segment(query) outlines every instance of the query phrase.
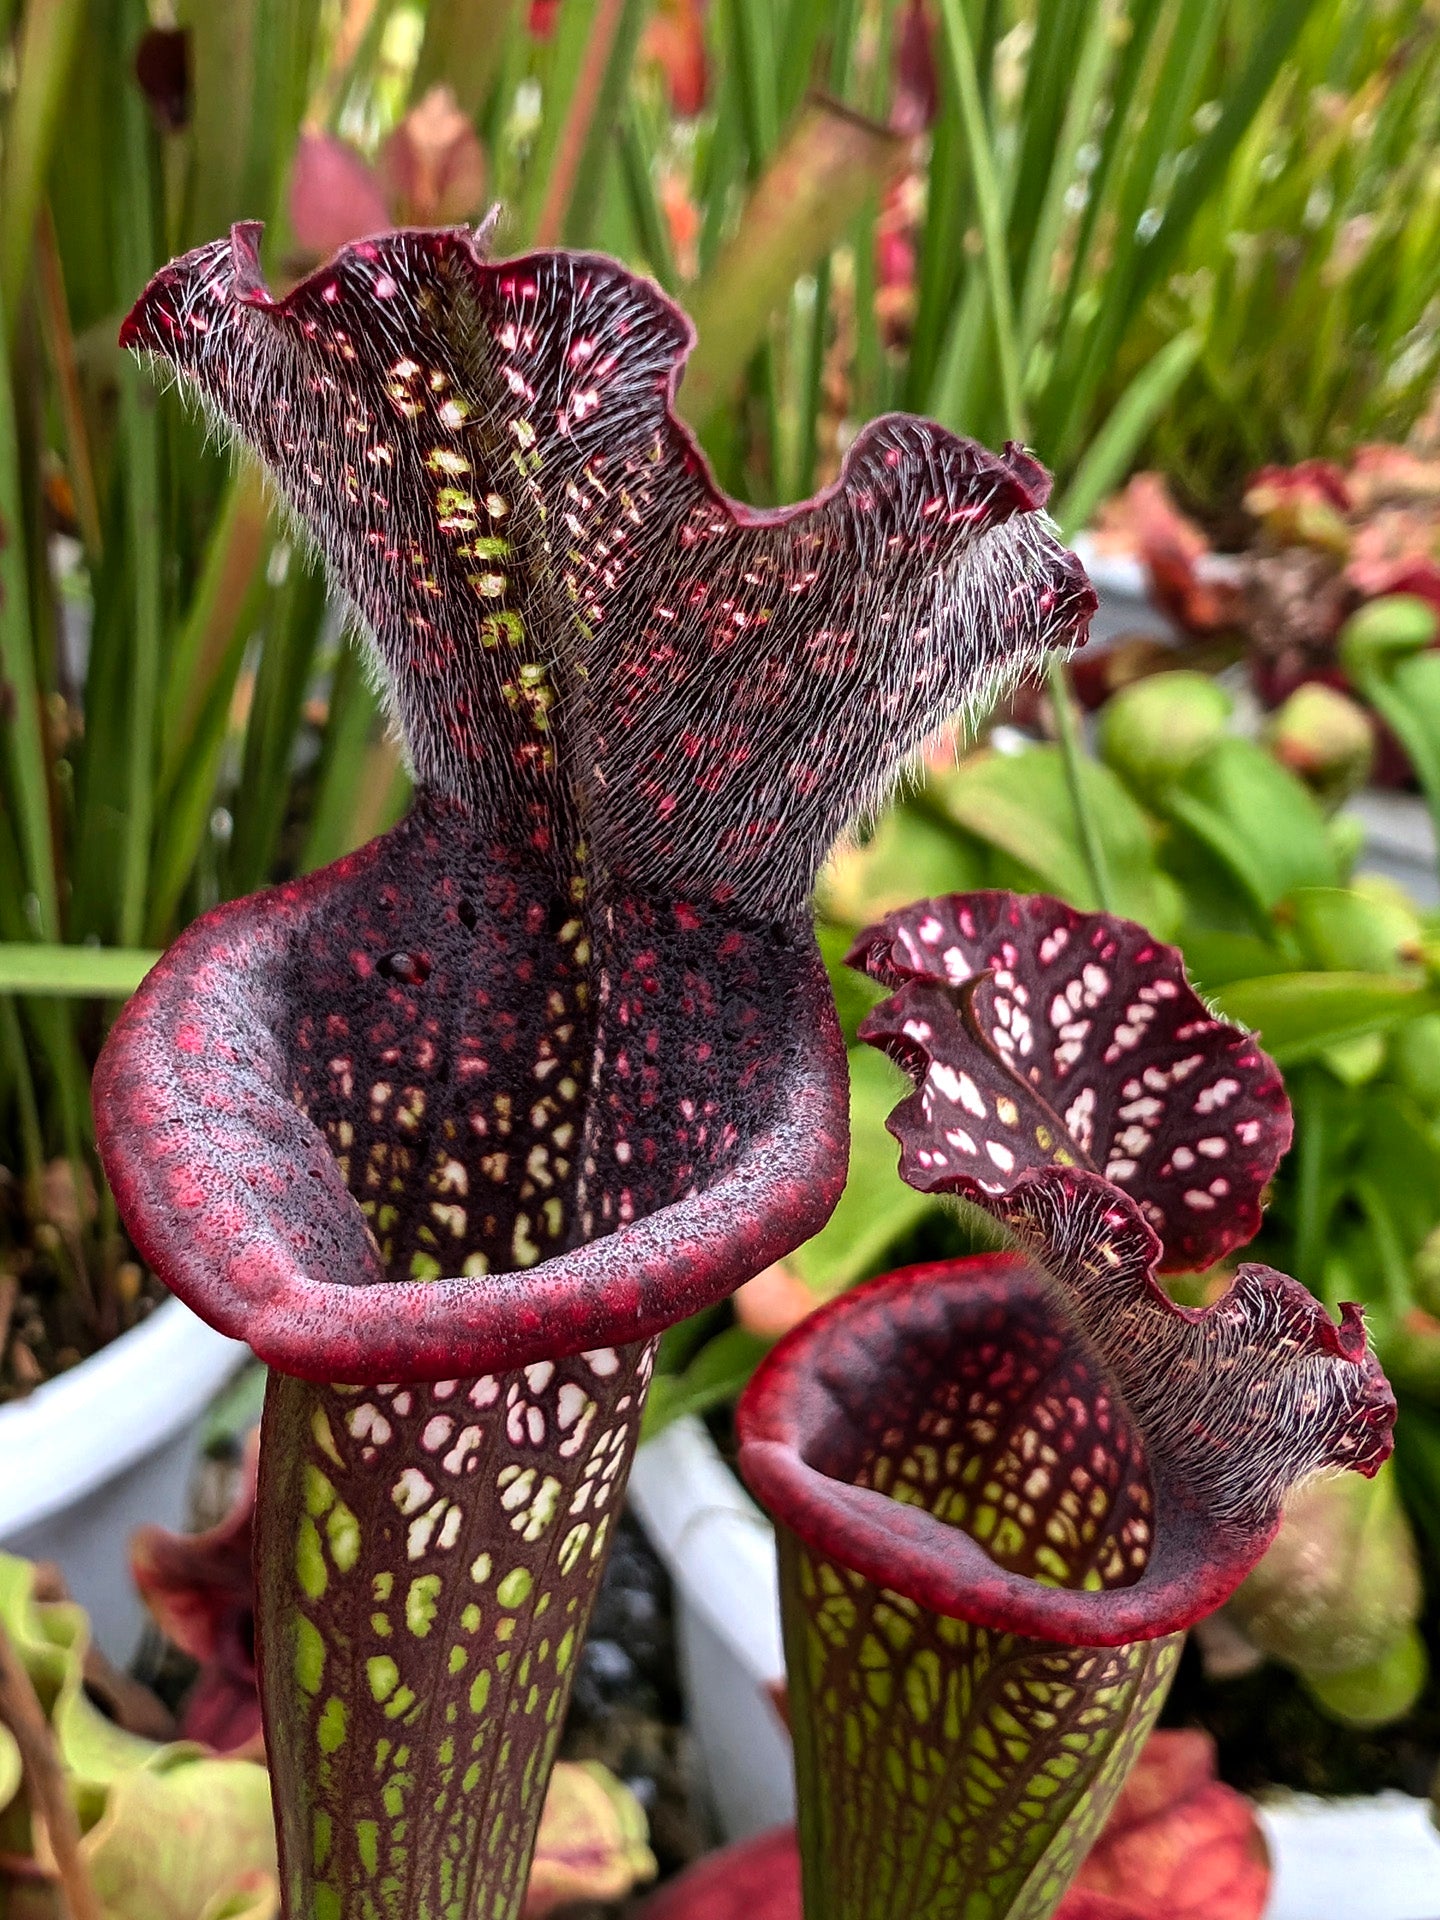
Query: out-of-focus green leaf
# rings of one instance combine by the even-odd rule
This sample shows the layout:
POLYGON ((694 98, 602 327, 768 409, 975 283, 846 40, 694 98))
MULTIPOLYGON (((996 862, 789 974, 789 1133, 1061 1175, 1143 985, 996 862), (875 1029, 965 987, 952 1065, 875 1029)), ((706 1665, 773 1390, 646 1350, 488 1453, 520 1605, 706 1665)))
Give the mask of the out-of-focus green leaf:
POLYGON ((1440 1014, 1428 1014, 1406 1023, 1395 1031, 1390 1044, 1390 1065, 1396 1080, 1426 1116, 1432 1119, 1440 1114, 1440 1014))
POLYGON ((1440 1139, 1408 1096, 1392 1086, 1374 1086, 1353 1108, 1355 1145, 1342 1170, 1349 1183, 1380 1198, 1390 1218, 1398 1243, 1398 1253, 1407 1266, 1440 1216, 1440 1139))
POLYGON ((54 146, 64 120, 65 91, 86 11, 84 0, 31 0, 24 13, 13 93, 10 101, 0 181, 0 318, 0 339, 8 350, 10 333, 18 322, 25 267, 30 256, 35 227, 54 146))
POLYGON ((120 998, 132 993, 160 956, 158 952, 142 949, 49 946, 37 944, 0 943, 0 992, 70 998, 120 998))
POLYGON ((84 1836, 83 1851, 107 1920, 197 1920, 207 1907, 230 1894, 239 1879, 274 1874, 276 1860, 269 1778, 263 1766, 230 1758, 209 1758, 182 1749, 169 1761, 124 1772, 113 1780, 100 1821, 84 1836))
POLYGON ((1318 1058, 1328 1048, 1363 1034, 1388 1031, 1402 1022, 1440 1008, 1440 995, 1422 979, 1357 972, 1290 972, 1225 983, 1213 990, 1212 998, 1224 1016, 1258 1032, 1264 1046, 1283 1067, 1318 1058))
POLYGON ((1340 877, 1322 813, 1308 789, 1253 742, 1227 736, 1201 757, 1180 780, 1156 796, 1156 805, 1226 868, 1263 929, 1274 906, 1297 887, 1333 887, 1340 877))
POLYGON ((683 1414, 700 1414, 737 1398, 772 1343, 738 1325, 727 1328, 702 1346, 682 1372, 659 1374, 654 1380, 643 1418, 642 1438, 648 1439, 683 1414))
POLYGON ((0 1726, 0 1812, 10 1805, 21 1785, 23 1778, 23 1766, 17 1744, 8 1727, 0 1726))
MULTIPOLYGON (((1013 756, 984 751, 970 756, 952 770, 931 775, 924 801, 977 839, 994 846, 1034 874, 1045 889, 1079 907, 1093 910, 1098 904, 1091 894, 1060 755, 1054 748, 1034 748, 1013 756)), ((1090 813, 1104 846, 1115 896, 1114 911, 1141 922, 1161 937, 1170 937, 1179 921, 1179 901, 1174 889, 1156 864, 1151 823, 1110 769, 1088 758, 1082 762, 1082 775, 1090 813)))
POLYGON ((1137 453, 1159 417, 1194 366, 1203 344, 1198 331, 1188 330, 1166 343, 1136 374, 1077 463, 1075 472, 1054 512, 1063 533, 1068 536, 1083 528, 1108 496, 1122 485, 1134 466, 1137 453))
POLYGON ((1363 879, 1351 888, 1298 889, 1290 898, 1289 915, 1304 958, 1312 965, 1327 969, 1382 973, 1412 970, 1422 957, 1423 926, 1412 902, 1393 884, 1363 879))
POLYGON ((1317 1675, 1307 1672, 1303 1676, 1306 1686, 1326 1712, 1347 1726, 1369 1730, 1404 1718, 1416 1704, 1425 1687, 1429 1672, 1428 1650, 1417 1628, 1411 1625, 1376 1661, 1344 1673, 1317 1675))
POLYGON ((1100 756, 1142 800, 1173 786, 1200 759, 1224 737, 1234 709, 1234 697, 1214 677, 1192 669, 1151 674, 1117 690, 1107 701, 1098 719, 1097 742, 1100 756))
POLYGON ((280 1920, 280 1903, 278 1883, 273 1876, 262 1873, 245 1874, 234 1888, 220 1895, 206 1906, 198 1920, 280 1920))
POLYGON ((898 806, 887 811, 864 846, 849 845, 836 851, 821 873, 817 899, 822 914, 857 930, 918 899, 976 889, 984 884, 983 866, 973 846, 944 823, 914 806, 898 806))
POLYGON ((1348 623, 1341 654, 1363 693, 1402 742, 1424 791, 1433 821, 1440 823, 1440 652, 1425 643, 1425 635, 1433 637, 1437 624, 1435 609, 1411 596, 1397 595, 1373 603, 1348 623))
MULTIPOLYGON (((248 1760, 212 1757, 192 1744, 158 1744, 123 1730, 100 1712, 85 1692, 84 1665, 90 1628, 84 1610, 72 1602, 38 1602, 34 1595, 35 1569, 28 1561, 0 1553, 0 1619, 49 1720, 83 1835, 80 1848, 106 1920, 202 1920, 225 1895, 273 1876, 277 1859, 266 1769, 248 1760)), ((258 1920, 266 1909, 252 1903, 237 1910, 258 1920)))
POLYGON ((1425 1406, 1407 1404, 1403 1418, 1398 1422, 1395 1437, 1396 1473, 1409 1510, 1414 1518, 1433 1565, 1440 1569, 1440 1413, 1425 1406))
POLYGON ((864 1045, 851 1049, 850 1160, 846 1186, 827 1226, 789 1257, 786 1264, 821 1298, 827 1298, 857 1280, 883 1270, 885 1253, 937 1203, 902 1182, 897 1171, 898 1149, 884 1122, 910 1089, 908 1081, 884 1055, 864 1045))
POLYGON ((1202 992, 1212 997, 1229 983, 1293 971, 1296 959, 1278 945, 1254 935, 1192 926, 1187 924, 1177 937, 1190 978, 1202 992))
POLYGON ((853 941, 854 929, 826 924, 823 920, 817 927, 817 941, 828 971, 847 1048, 854 1046, 858 1026, 868 1012, 886 994, 883 986, 845 964, 845 956, 853 941))
POLYGON ((451 87, 463 112, 474 120, 485 104, 500 67, 517 8, 516 0, 429 0, 425 10, 425 30, 412 81, 412 94, 417 99, 431 87, 442 84, 451 87))
POLYGON ((1298 1489, 1287 1502, 1279 1533, 1257 1568, 1244 1581, 1229 1604, 1229 1616, 1255 1647, 1308 1676, 1343 1675, 1380 1659, 1416 1620, 1423 1600, 1415 1542, 1400 1498, 1393 1466, 1387 1463, 1372 1480, 1352 1473, 1318 1478, 1298 1489))

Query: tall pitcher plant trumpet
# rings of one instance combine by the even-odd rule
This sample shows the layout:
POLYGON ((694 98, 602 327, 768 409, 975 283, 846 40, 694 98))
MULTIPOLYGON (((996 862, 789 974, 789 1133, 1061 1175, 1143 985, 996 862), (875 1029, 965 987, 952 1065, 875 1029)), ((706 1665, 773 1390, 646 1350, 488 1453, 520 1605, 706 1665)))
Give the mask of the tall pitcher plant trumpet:
POLYGON ((471 230, 397 232, 355 243, 280 299, 259 275, 256 228, 246 226, 162 270, 125 323, 123 343, 170 366, 225 429, 254 448, 355 612, 416 780, 415 808, 395 830, 323 872, 215 910, 178 940, 118 1021, 95 1078, 104 1163, 137 1246, 175 1293, 270 1363, 257 1514, 258 1632, 263 1704, 290 1920, 516 1915, 571 1678, 637 1432, 656 1335, 794 1248, 827 1218, 846 1176, 847 1098, 843 1048, 807 905, 817 865, 847 821, 877 804, 934 727, 1083 634, 1094 594, 1044 519, 1045 474, 1017 447, 997 456, 921 420, 890 416, 860 434, 833 489, 799 508, 757 514, 721 496, 671 404, 692 330, 665 297, 606 258, 554 251, 494 262, 471 230))

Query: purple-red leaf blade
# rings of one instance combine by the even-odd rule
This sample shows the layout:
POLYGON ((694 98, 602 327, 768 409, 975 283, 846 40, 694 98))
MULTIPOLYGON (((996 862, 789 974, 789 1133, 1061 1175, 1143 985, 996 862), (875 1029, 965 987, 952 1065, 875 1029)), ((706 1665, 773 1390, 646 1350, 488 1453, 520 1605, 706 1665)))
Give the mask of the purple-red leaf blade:
POLYGON ((851 961, 898 990, 867 1018, 861 1034, 894 1056, 917 1080, 917 1093, 899 1107, 890 1124, 902 1145, 904 1178, 930 1191, 954 1191, 988 1205, 1028 1173, 1053 1164, 1091 1167, 1133 1198, 1161 1241, 1166 1270, 1202 1269, 1252 1238, 1259 1225, 1261 1196, 1291 1138, 1290 1112, 1278 1071, 1250 1035, 1212 1015, 1186 980, 1181 955, 1134 924, 1104 914, 1082 914, 1048 897, 976 893, 916 903, 860 936, 851 961))

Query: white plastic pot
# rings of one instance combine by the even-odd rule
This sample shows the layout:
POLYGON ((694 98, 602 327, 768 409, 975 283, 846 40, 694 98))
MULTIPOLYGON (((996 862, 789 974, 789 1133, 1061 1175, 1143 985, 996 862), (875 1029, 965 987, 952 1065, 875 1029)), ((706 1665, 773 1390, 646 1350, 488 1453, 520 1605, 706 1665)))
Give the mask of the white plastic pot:
POLYGON ((145 1321, 76 1367, 35 1390, 27 1399, 0 1408, 0 1549, 32 1559, 58 1562, 72 1595, 87 1608, 98 1644, 118 1665, 128 1663, 139 1641, 145 1615, 127 1572, 129 1534, 146 1522, 182 1527, 202 1415, 247 1350, 209 1327, 176 1299, 160 1305, 145 1321))
POLYGON ((1097 592, 1098 606, 1090 627, 1087 647, 1092 653, 1108 649, 1115 641, 1144 635, 1178 646, 1181 637, 1175 623, 1153 603, 1150 595, 1148 570, 1142 560, 1130 555, 1097 552, 1092 537, 1082 532, 1071 543, 1097 592))
MULTIPOLYGON (((629 1498, 674 1583, 680 1660, 689 1721, 710 1798, 726 1839, 740 1839, 793 1816, 789 1743, 769 1692, 784 1676, 772 1529, 725 1464, 700 1421, 683 1417, 639 1450, 632 1473, 629 1498)), ((1288 1795, 1260 1809, 1275 1870, 1269 1920, 1440 1920, 1440 1841, 1421 1801, 1394 1793, 1337 1803, 1288 1795)))

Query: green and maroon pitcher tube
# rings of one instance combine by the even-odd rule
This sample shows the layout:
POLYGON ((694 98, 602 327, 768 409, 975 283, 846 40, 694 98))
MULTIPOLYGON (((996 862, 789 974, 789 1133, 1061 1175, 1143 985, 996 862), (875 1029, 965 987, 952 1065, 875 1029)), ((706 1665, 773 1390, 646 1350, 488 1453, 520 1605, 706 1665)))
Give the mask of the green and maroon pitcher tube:
POLYGON ((895 1273, 836 1301, 797 1327, 764 1363, 739 1405, 740 1471, 778 1522, 807 1920, 1046 1920, 1060 1900, 1158 1712, 1184 1630, 1226 1600, 1273 1539, 1288 1489, 1316 1472, 1349 1468, 1372 1475, 1391 1451, 1395 1404, 1353 1307, 1336 1324, 1296 1281, 1262 1266, 1240 1266, 1229 1292, 1203 1312, 1174 1305, 1156 1271, 1209 1265, 1254 1233, 1263 1189, 1291 1133, 1278 1073, 1251 1036, 1214 1018, 1187 984, 1179 955, 1130 922, 1076 912, 1051 899, 985 893, 917 903, 862 937, 854 957, 896 990, 861 1029, 908 1068, 917 1087, 892 1118, 907 1179, 992 1214, 1015 1250, 895 1273))
POLYGON ((1019 448, 997 456, 924 422, 893 416, 859 436, 833 489, 797 509, 755 514, 721 496, 671 405, 690 325, 656 289, 600 256, 547 252, 495 263, 469 230, 390 233, 356 243, 279 299, 263 285, 252 227, 166 267, 125 322, 124 344, 159 358, 261 460, 358 616, 416 781, 416 804, 398 828, 332 867, 214 911, 181 936, 118 1021, 95 1077, 96 1118, 107 1170, 135 1244, 174 1292, 270 1363, 256 1526, 260 1678, 289 1920, 510 1920, 518 1912, 550 1760, 635 1440, 657 1333, 729 1291, 819 1228, 846 1176, 847 1094, 843 1047, 807 904, 819 860, 935 725, 1083 633, 1094 594, 1043 518, 1046 476, 1019 448))
MULTIPOLYGON (((1056 1300, 1054 1284, 1025 1254, 998 1254, 890 1274, 821 1310, 777 1347, 740 1403, 741 1472, 777 1521, 806 1920, 1046 1920, 1081 1863, 1161 1707, 1186 1627, 1218 1605, 1263 1550, 1278 1523, 1279 1508, 1241 1528, 1174 1504, 1165 1480, 1164 1437, 1138 1428, 1109 1370, 1056 1300)), ((1243 1444, 1253 1450, 1301 1378, 1324 1381, 1336 1459, 1372 1473, 1388 1452, 1393 1405, 1372 1357, 1330 1352, 1323 1337, 1300 1340, 1236 1421, 1256 1419, 1243 1444)))

